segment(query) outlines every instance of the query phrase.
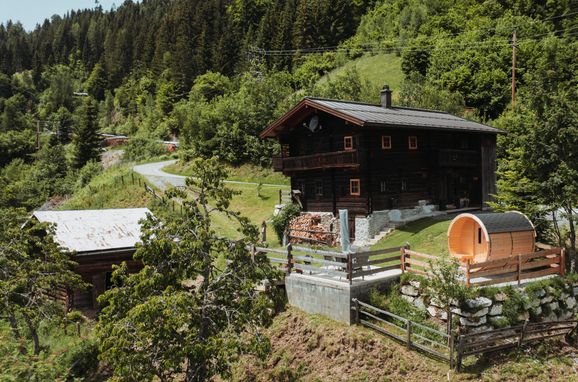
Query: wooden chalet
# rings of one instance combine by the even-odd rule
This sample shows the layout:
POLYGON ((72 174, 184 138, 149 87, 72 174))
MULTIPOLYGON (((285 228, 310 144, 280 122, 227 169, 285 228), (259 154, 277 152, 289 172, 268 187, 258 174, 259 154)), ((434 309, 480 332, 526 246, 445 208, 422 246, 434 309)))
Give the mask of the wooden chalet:
POLYGON ((292 189, 300 191, 303 208, 308 211, 326 211, 336 214, 339 209, 348 209, 350 218, 361 215, 366 216, 374 211, 415 207, 421 199, 439 205, 440 209, 467 207, 484 207, 496 190, 496 136, 501 130, 443 112, 391 106, 391 90, 386 86, 381 92, 381 105, 307 97, 262 132, 260 138, 276 138, 281 146, 281 154, 273 159, 273 167, 291 178, 292 189))
POLYGON ((140 263, 133 260, 136 244, 140 242, 141 232, 140 220, 146 218, 147 214, 152 214, 148 208, 129 208, 121 209, 58 211, 35 211, 32 216, 41 222, 51 223, 55 225, 55 241, 65 248, 73 253, 74 260, 78 263, 75 271, 82 276, 83 280, 91 285, 90 290, 67 291, 67 306, 77 308, 98 308, 96 298, 106 290, 112 287, 111 281, 112 267, 126 261, 130 273, 137 271, 142 267, 140 263))

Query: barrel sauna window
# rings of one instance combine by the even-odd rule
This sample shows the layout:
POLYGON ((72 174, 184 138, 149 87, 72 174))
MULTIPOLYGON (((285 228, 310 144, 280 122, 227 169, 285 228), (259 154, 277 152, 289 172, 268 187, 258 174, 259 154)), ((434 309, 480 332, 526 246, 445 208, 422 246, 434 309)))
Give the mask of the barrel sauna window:
POLYGON ((529 219, 524 215, 518 212, 506 212, 508 213, 461 214, 454 218, 448 230, 448 247, 451 254, 461 260, 470 259, 473 263, 477 263, 509 257, 533 252, 535 244, 535 230, 529 219))

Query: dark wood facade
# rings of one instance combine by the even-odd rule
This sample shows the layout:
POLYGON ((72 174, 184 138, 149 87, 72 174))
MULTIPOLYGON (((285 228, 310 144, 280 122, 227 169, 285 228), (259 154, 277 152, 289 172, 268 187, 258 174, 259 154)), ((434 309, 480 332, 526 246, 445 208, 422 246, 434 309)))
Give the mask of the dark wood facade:
MULTIPOLYGON (((439 205, 441 209, 467 205, 483 207, 495 191, 496 133, 453 129, 435 128, 416 125, 408 126, 392 124, 362 124, 349 116, 322 106, 318 108, 314 100, 306 99, 263 133, 261 137, 273 137, 278 139, 281 145, 281 155, 273 159, 274 168, 290 177, 292 189, 301 190, 304 209, 310 211, 327 211, 335 213, 340 209, 348 209, 350 217, 369 214, 373 211, 416 206, 421 199, 439 205), (307 127, 307 122, 314 114, 319 126, 314 132, 307 127)), ((431 118, 435 119, 439 113, 431 112, 431 118)))

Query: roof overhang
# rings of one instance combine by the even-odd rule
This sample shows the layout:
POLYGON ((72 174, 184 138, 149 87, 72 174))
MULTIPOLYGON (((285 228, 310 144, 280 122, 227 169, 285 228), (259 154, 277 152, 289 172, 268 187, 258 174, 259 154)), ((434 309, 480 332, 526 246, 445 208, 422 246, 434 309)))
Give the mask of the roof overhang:
POLYGON ((275 138, 281 135, 289 132, 309 116, 316 113, 318 111, 324 112, 344 120, 352 124, 360 126, 364 126, 364 121, 361 120, 321 104, 317 103, 314 99, 304 98, 304 99, 260 133, 260 138, 275 138))

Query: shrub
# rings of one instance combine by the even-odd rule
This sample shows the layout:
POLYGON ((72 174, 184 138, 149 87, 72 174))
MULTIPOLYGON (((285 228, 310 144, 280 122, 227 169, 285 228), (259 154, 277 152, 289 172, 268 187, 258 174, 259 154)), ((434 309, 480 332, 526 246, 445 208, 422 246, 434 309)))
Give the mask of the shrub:
POLYGON ((89 184, 92 179, 101 172, 102 168, 101 164, 99 162, 92 160, 87 163, 84 167, 82 167, 78 173, 76 184, 76 188, 78 189, 82 188, 88 184, 89 184))
POLYGON ((150 158, 161 155, 166 153, 166 150, 163 145, 156 140, 151 138, 139 137, 135 137, 130 139, 128 143, 125 147, 125 157, 129 160, 141 160, 150 158))
POLYGON ((288 226, 291 220, 296 217, 300 215, 300 209, 298 205, 294 204, 288 204, 283 207, 277 216, 272 217, 272 226, 279 239, 281 243, 283 240, 284 233, 288 226))
POLYGON ((68 351, 65 356, 64 362, 68 365, 68 379, 79 378, 84 378, 89 376, 97 370, 99 362, 98 359, 99 350, 96 342, 87 340, 82 342, 68 351))

